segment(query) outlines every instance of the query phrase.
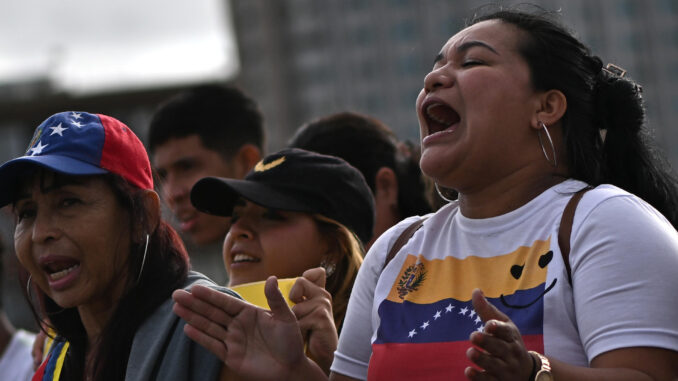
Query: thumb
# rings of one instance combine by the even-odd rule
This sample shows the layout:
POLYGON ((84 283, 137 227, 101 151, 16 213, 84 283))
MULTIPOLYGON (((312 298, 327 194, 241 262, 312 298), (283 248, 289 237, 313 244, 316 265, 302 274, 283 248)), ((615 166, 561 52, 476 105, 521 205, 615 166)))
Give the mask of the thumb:
POLYGON ((489 302, 485 297, 483 293, 480 289, 475 289, 472 294, 472 304, 474 309, 478 315, 484 323, 492 319, 504 322, 510 321, 509 317, 502 312, 489 302))
POLYGON ((277 277, 271 276, 266 280, 264 292, 271 311, 276 319, 281 321, 288 322, 296 321, 296 318, 294 314, 291 310, 278 287, 277 277))

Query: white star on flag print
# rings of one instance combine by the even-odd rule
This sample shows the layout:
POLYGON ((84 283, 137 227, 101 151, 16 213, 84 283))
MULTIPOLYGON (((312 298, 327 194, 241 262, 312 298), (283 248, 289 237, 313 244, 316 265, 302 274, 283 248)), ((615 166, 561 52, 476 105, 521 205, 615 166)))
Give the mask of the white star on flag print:
MULTIPOLYGON (((421 329, 418 331, 416 327, 407 333, 407 338, 412 338, 422 331, 430 327, 433 329, 435 328, 434 324, 438 325, 441 324, 455 324, 454 319, 445 319, 446 315, 452 312, 455 307, 451 303, 444 309, 445 313, 443 314, 442 310, 436 310, 435 314, 432 315, 434 321, 428 320, 423 322, 417 327, 421 329)), ((484 328, 482 321, 474 310, 470 307, 466 305, 463 305, 456 314, 461 315, 472 321, 473 326, 469 334, 473 331, 478 331, 482 332, 484 328)))
POLYGON ((42 145, 42 141, 39 141, 37 145, 34 147, 30 149, 31 153, 31 156, 33 156, 41 154, 44 148, 46 148, 49 144, 42 145))
POLYGON ((35 156, 42 155, 45 148, 52 143, 56 143, 61 140, 55 140, 53 139, 61 138, 68 139, 69 134, 68 130, 73 126, 74 126, 80 129, 85 125, 78 120, 83 118, 82 113, 71 112, 70 116, 71 120, 67 117, 63 117, 53 123, 56 124, 45 128, 45 133, 47 129, 51 130, 49 134, 39 134, 34 137, 37 141, 27 151, 26 155, 31 156, 35 156))
POLYGON ((67 130, 69 128, 62 127, 62 123, 60 122, 57 126, 51 127, 48 128, 52 129, 52 133, 50 135, 58 134, 58 135, 63 137, 63 131, 67 130))

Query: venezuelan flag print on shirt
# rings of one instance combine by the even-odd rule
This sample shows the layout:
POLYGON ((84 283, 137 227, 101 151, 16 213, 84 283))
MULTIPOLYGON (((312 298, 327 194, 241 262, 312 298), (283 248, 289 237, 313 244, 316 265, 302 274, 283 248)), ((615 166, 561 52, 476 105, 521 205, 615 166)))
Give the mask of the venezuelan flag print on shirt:
POLYGON ((378 312, 381 322, 373 345, 368 374, 369 380, 464 380, 464 369, 472 364, 467 359, 465 353, 470 346, 469 335, 474 331, 483 329, 483 323, 474 310, 471 303, 471 293, 476 288, 480 288, 491 303, 511 318, 520 330, 527 349, 543 353, 543 294, 554 285, 546 285, 547 267, 553 256, 549 239, 545 241, 536 241, 529 247, 521 247, 508 254, 486 258, 471 255, 462 259, 451 257, 429 260, 422 255, 408 255, 387 298, 379 305, 378 312))

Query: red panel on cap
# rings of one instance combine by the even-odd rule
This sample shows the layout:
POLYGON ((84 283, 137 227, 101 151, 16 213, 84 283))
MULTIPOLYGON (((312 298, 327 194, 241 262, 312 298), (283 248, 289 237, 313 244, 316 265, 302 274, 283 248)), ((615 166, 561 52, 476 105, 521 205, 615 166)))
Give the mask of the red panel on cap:
POLYGON ((136 135, 124 124, 116 119, 102 114, 97 114, 101 121, 104 127, 105 137, 100 166, 105 169, 113 173, 120 175, 132 184, 142 189, 153 189, 153 182, 150 164, 147 153, 143 145, 136 135))

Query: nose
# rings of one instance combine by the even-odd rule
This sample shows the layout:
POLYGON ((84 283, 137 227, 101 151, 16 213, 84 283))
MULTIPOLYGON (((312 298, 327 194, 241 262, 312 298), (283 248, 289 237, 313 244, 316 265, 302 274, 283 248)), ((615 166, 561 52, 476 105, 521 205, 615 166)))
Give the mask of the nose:
POLYGON ((187 199, 190 193, 190 189, 191 187, 187 185, 185 181, 182 181, 176 177, 172 175, 168 175, 162 183, 162 192, 168 204, 171 206, 175 205, 184 199, 187 199))
POLYGON ((244 217, 239 217, 241 218, 237 218, 235 222, 232 222, 228 234, 235 240, 240 239, 244 239, 249 240, 253 239, 256 231, 251 221, 244 217))
POLYGON ((433 70, 426 75, 424 79, 424 89, 426 93, 429 93, 440 88, 446 88, 452 86, 454 82, 451 74, 446 66, 442 66, 433 70))
POLYGON ((62 233, 59 227, 59 225, 54 219, 53 214, 43 210, 36 213, 32 231, 32 241, 36 243, 46 243, 58 239, 62 233))

